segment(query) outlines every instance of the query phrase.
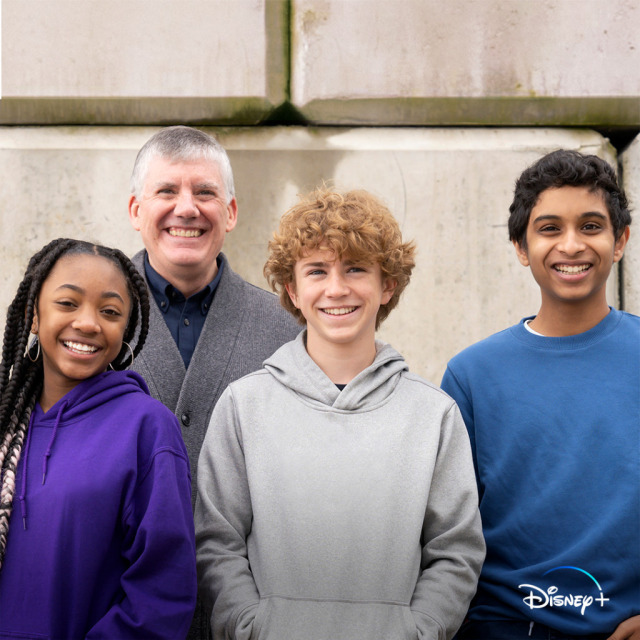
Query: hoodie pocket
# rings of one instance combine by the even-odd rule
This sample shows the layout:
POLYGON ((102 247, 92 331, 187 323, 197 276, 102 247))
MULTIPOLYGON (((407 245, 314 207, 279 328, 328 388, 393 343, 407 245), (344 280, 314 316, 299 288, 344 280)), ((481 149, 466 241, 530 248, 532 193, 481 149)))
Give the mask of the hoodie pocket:
POLYGON ((352 640, 357 639, 376 640, 418 640, 418 632, 415 621, 408 605, 382 602, 363 602, 312 600, 298 599, 274 596, 261 599, 252 628, 251 640, 285 640, 289 639, 320 640, 352 640))

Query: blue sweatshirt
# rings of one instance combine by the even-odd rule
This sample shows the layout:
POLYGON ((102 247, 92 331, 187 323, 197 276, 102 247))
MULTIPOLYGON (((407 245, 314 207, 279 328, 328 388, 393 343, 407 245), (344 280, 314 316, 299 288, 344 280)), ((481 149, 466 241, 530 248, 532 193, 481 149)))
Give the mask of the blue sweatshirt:
POLYGON ((478 482, 487 556, 469 615, 474 620, 534 620, 568 634, 611 633, 620 622, 640 612, 640 318, 612 309, 603 321, 585 333, 567 337, 542 337, 529 333, 522 322, 464 350, 450 361, 441 385, 458 403, 470 435, 478 482))
POLYGON ((196 588, 195 555, 188 458, 175 416, 159 402, 149 397, 145 383, 138 374, 129 371, 103 373, 84 381, 58 401, 45 415, 37 404, 20 460, 4 565, 0 571, 0 638, 184 638, 195 607, 196 588))

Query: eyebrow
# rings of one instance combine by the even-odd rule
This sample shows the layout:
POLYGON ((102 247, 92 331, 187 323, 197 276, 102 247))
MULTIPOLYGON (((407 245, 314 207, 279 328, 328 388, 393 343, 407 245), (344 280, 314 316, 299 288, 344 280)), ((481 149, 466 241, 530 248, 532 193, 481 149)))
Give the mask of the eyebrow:
POLYGON ((193 186, 198 189, 212 189, 216 190, 220 188, 218 184, 219 183, 211 182, 205 182, 201 183, 198 183, 193 186))
MULTIPOLYGON (((597 218, 605 221, 608 219, 607 216, 599 212, 593 211, 581 213, 578 220, 590 218, 597 218)), ((552 221, 556 221, 561 219, 561 216, 553 214, 545 214, 535 217, 531 222, 552 221)))
MULTIPOLYGON (((306 262, 304 260, 301 260, 302 266, 307 267, 325 267, 329 265, 334 263, 336 261, 328 261, 306 262)), ((368 264, 365 260, 358 260, 347 258, 343 260, 336 260, 339 262, 343 262, 347 266, 360 265, 368 264)))
MULTIPOLYGON (((76 285, 70 284, 62 284, 55 290, 57 291, 61 289, 69 289, 80 294, 85 294, 85 290, 80 287, 76 285)), ((117 292, 113 291, 103 291, 100 296, 102 299, 106 299, 115 298, 119 300, 124 303, 123 298, 117 292)))
MULTIPOLYGON (((197 189, 203 189, 203 188, 216 190, 220 188, 218 183, 214 182, 204 182, 193 185, 197 189)), ((155 184, 155 188, 163 188, 170 187, 174 188, 177 187, 178 183, 174 181, 161 181, 156 183, 155 184)))

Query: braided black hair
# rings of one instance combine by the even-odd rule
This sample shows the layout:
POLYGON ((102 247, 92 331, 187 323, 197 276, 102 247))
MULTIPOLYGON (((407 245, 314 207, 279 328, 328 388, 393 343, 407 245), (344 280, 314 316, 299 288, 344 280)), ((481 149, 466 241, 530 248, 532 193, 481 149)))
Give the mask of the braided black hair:
POLYGON ((82 254, 101 256, 113 262, 125 276, 131 301, 131 313, 124 332, 122 348, 110 365, 116 370, 123 370, 130 366, 143 347, 148 332, 149 320, 149 295, 145 281, 130 260, 119 250, 72 239, 59 238, 50 242, 31 258, 13 301, 8 308, 0 366, 0 569, 4 557, 15 488, 16 471, 32 411, 41 394, 43 383, 43 365, 34 340, 29 347, 28 342, 36 310, 37 301, 42 285, 59 259, 64 256, 82 254), (130 349, 123 342, 130 343, 137 334, 136 345, 130 349))

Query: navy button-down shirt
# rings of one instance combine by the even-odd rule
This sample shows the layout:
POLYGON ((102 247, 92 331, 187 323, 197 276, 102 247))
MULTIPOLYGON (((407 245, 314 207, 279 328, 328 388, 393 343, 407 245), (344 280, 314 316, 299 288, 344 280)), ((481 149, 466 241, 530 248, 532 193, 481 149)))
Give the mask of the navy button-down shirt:
POLYGON ((148 255, 145 253, 145 272, 151 293, 164 317, 165 321, 178 348, 186 368, 188 367, 206 319, 207 314, 212 304, 215 292, 221 278, 224 263, 218 257, 217 261, 218 269, 215 278, 204 288, 200 291, 187 298, 170 283, 155 271, 149 262, 148 255))

